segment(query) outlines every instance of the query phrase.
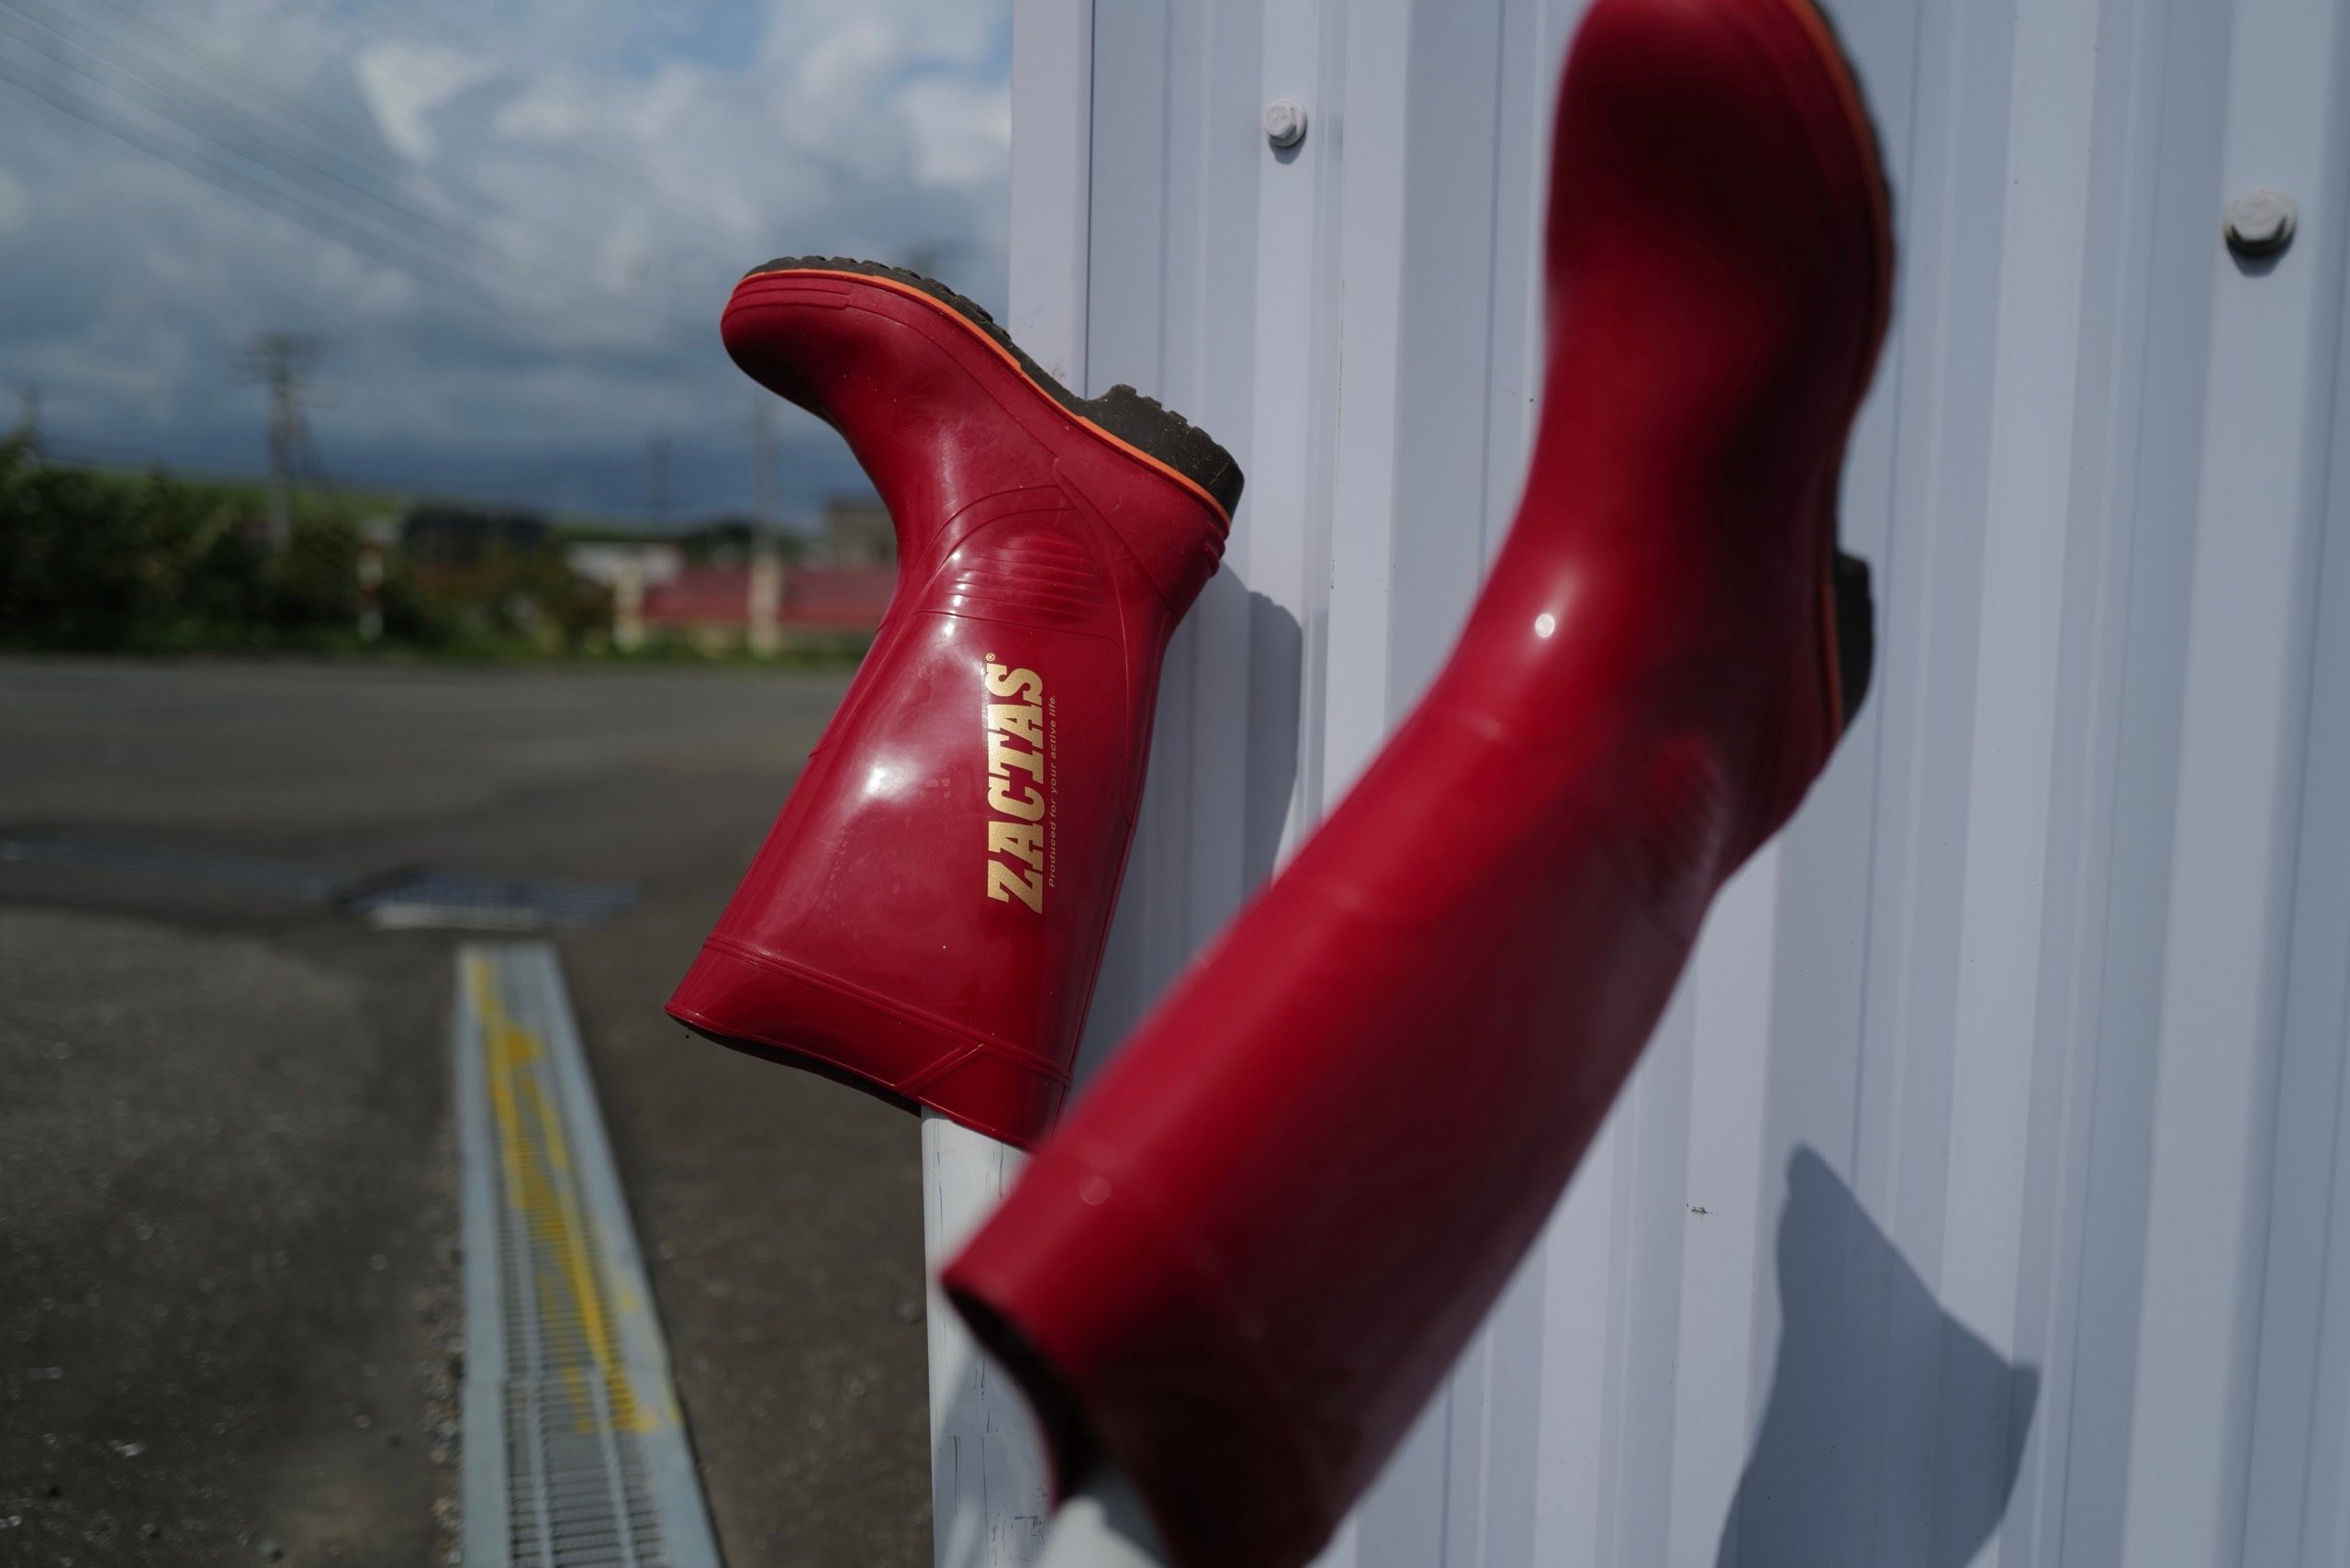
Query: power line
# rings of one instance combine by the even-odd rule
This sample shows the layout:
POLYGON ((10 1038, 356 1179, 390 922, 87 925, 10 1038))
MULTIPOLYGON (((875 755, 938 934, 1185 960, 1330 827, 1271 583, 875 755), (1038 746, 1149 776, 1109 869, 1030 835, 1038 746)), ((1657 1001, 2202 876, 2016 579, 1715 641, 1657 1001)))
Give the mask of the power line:
POLYGON ((300 190, 343 219, 387 240, 429 252, 460 268, 526 292, 532 284, 482 263, 496 261, 476 240, 409 205, 362 186, 298 150, 285 147, 266 133, 278 129, 235 100, 193 82, 150 58, 129 61, 118 58, 27 9, 49 10, 37 0, 0 0, 0 28, 52 64, 300 190), (231 121, 247 132, 251 144, 241 145, 151 98, 142 101, 67 58, 45 41, 29 36, 7 19, 10 12, 71 48, 139 82, 173 102, 200 112, 226 107, 231 121), (331 182, 382 212, 358 211, 349 199, 326 190, 302 170, 331 182), (455 238, 457 248, 418 230, 420 225, 455 238))
MULTIPOLYGON (((338 124, 165 28, 122 7, 118 0, 82 0, 107 11, 113 35, 183 85, 252 118, 251 123, 281 142, 293 138, 285 154, 367 199, 386 207, 403 221, 425 224, 475 252, 484 251, 477 238, 427 209, 386 195, 308 157, 304 149, 313 149, 382 186, 389 165, 375 148, 354 141, 347 125, 338 124), (206 86, 183 74, 155 53, 159 47, 186 62, 195 73, 221 85, 206 86)), ((6 0, 10 8, 96 58, 108 56, 59 23, 60 12, 38 0, 6 0)), ((145 80, 185 103, 189 100, 170 84, 145 80)), ((71 19, 86 29, 86 17, 71 19)), ((129 71, 121 61, 107 62, 129 71)))
MULTIPOLYGON (((553 347, 565 347, 562 340, 525 318, 511 314, 486 296, 479 280, 453 277, 418 257, 386 252, 383 236, 309 190, 310 204, 261 180, 220 158, 157 132, 112 106, 73 91, 67 84, 0 54, 0 78, 64 114, 234 196, 265 208, 332 242, 348 246, 505 323, 520 327, 553 347)), ((74 73, 95 85, 105 86, 84 71, 74 73)), ((173 120, 183 130, 195 129, 173 120)))
POLYGON ((366 238, 332 217, 308 213, 275 189, 212 157, 154 132, 110 106, 76 94, 58 80, 27 69, 6 54, 0 54, 0 79, 49 105, 53 108, 120 140, 135 150, 163 160, 226 191, 270 208, 330 240, 347 245, 366 238))
MULTIPOLYGON (((340 137, 314 137, 254 106, 256 96, 288 102, 264 86, 162 29, 147 28, 164 46, 237 91, 224 94, 181 72, 150 42, 120 39, 69 30, 43 0, 0 0, 0 44, 11 42, 33 55, 0 72, 0 79, 134 148, 476 308, 495 312, 499 323, 558 350, 577 346, 571 324, 587 311, 609 311, 614 300, 652 307, 638 291, 611 288, 575 266, 532 267, 518 274, 503 253, 408 201, 386 193, 364 160, 342 149, 340 137), (66 56, 68 49, 135 83, 139 94, 66 56), (320 161, 322 156, 351 168, 359 178, 320 161), (120 57, 125 46, 140 50, 137 59, 120 57)), ((297 106, 276 111, 324 124, 297 106)), ((593 161, 591 148, 574 149, 593 161)))
MULTIPOLYGON (((393 219, 403 224, 432 221, 425 215, 364 190, 301 153, 290 153, 263 136, 252 139, 259 146, 240 145, 150 97, 142 99, 125 91, 121 86, 65 57, 52 43, 25 32, 6 17, 10 12, 71 48, 193 110, 217 112, 218 103, 226 102, 233 114, 239 106, 212 93, 215 103, 209 105, 181 91, 185 80, 156 79, 151 60, 120 60, 27 9, 21 0, 0 0, 0 28, 53 65, 237 157, 289 184, 300 185, 358 221, 381 224, 382 218, 357 218, 341 197, 330 196, 290 170, 273 165, 271 156, 308 169, 384 207, 393 219)), ((469 264, 471 257, 451 257, 469 264)))
MULTIPOLYGON (((625 293, 576 269, 541 266, 530 258, 513 259, 426 207, 397 195, 408 165, 388 155, 379 139, 356 137, 350 120, 331 118, 171 29, 143 17, 122 0, 83 0, 108 13, 113 32, 167 72, 174 69, 154 53, 159 46, 219 87, 206 87, 183 75, 179 82, 252 116, 260 127, 282 142, 291 138, 297 160, 370 200, 394 207, 403 221, 422 223, 464 248, 464 262, 493 266, 501 277, 539 296, 552 277, 579 303, 626 298, 625 293), (365 185, 302 156, 302 149, 314 149, 356 174, 365 185)), ((612 162, 582 142, 569 151, 656 199, 662 193, 641 174, 612 162)), ((5 0, 23 15, 29 5, 50 19, 32 18, 52 32, 67 36, 55 20, 62 13, 42 0, 5 0)), ((576 203, 556 209, 565 217, 576 218, 582 233, 601 233, 576 203)), ((403 12, 372 0, 387 14, 403 17, 420 39, 426 37, 403 12)), ((502 61, 505 54, 476 39, 477 51, 502 61)), ((85 40, 75 45, 103 59, 85 40)), ((459 37, 475 38, 446 22, 459 37)), ((395 74, 415 80, 405 69, 395 74)))
MULTIPOLYGON (((96 75, 52 54, 46 57, 77 80, 126 101, 173 128, 190 133, 218 151, 169 136, 124 114, 120 108, 76 91, 65 79, 26 69, 23 63, 0 55, 7 81, 70 115, 238 195, 262 202, 327 238, 351 246, 372 257, 399 264, 421 259, 385 254, 386 241, 408 241, 408 236, 347 207, 298 177, 276 169, 163 109, 131 99, 96 75)), ((432 252, 431 261, 452 261, 462 269, 466 263, 432 252)))
POLYGON ((118 29, 146 35, 198 66, 207 76, 267 103, 290 121, 298 121, 344 160, 358 166, 397 170, 378 140, 360 133, 375 131, 373 120, 356 121, 348 115, 327 115, 297 95, 281 90, 220 55, 148 16, 128 0, 79 0, 110 14, 118 29))

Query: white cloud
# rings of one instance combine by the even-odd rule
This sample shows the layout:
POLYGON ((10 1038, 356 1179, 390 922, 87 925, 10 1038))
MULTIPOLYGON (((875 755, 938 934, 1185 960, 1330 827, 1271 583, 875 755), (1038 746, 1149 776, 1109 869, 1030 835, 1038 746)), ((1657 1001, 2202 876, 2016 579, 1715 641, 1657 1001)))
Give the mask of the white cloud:
MULTIPOLYGON (((675 487, 694 506, 692 442, 708 444, 711 498, 746 500, 749 387, 716 344, 717 310, 743 269, 780 252, 933 257, 958 289, 1000 305, 1004 276, 1007 0, 720 0, 694 6, 640 7, 624 0, 521 0, 461 10, 262 0, 148 0, 155 24, 263 86, 182 117, 179 141, 236 172, 228 193, 0 86, 0 384, 39 378, 59 432, 231 468, 254 461, 258 402, 241 378, 241 346, 259 330, 309 330, 326 339, 318 436, 330 468, 429 485, 431 471, 547 474, 537 493, 632 505, 646 437, 668 429, 679 441, 675 487), (263 185, 299 207, 321 234, 243 198, 263 185)), ((836 446, 787 460, 804 474, 838 473, 836 446)))
POLYGON ((930 64, 975 72, 995 53, 1004 27, 1005 6, 982 0, 767 0, 768 26, 762 51, 771 68, 795 58, 816 58, 844 36, 870 37, 877 32, 891 40, 890 57, 909 68, 930 64))
POLYGON ((319 252, 318 272, 319 285, 323 291, 345 300, 353 308, 373 316, 386 316, 411 305, 417 289, 413 279, 396 268, 371 262, 347 247, 330 244, 319 252))
POLYGON ((410 162, 420 165, 431 163, 437 147, 431 117, 458 95, 498 75, 498 66, 490 60, 468 56, 453 50, 391 41, 364 48, 352 67, 364 98, 386 142, 410 162))
POLYGON ((915 177, 928 184, 966 186, 984 182, 1006 164, 1011 139, 1011 107, 1008 89, 943 76, 923 76, 898 90, 891 102, 911 129, 915 141, 915 177))
POLYGON ((5 169, 0 169, 0 237, 21 231, 29 220, 32 209, 31 197, 25 185, 5 169))

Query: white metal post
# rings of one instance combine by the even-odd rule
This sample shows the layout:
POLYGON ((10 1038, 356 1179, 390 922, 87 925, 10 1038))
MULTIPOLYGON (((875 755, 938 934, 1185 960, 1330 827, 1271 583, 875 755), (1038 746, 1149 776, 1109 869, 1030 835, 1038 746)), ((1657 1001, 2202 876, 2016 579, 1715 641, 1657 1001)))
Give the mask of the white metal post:
POLYGON ((1030 1568, 1042 1550, 1049 1507, 1049 1481, 1043 1450, 1019 1391, 988 1364, 937 1287, 937 1268, 997 1204, 1017 1175, 1023 1158, 1012 1148, 926 1109, 922 1117, 923 1171, 933 1481, 934 1562, 943 1568, 1030 1568))
POLYGON ((1049 1546, 1039 1568, 1161 1568, 1167 1559, 1161 1542, 1137 1495, 1123 1474, 1112 1470, 1098 1476, 1067 1502, 1055 1521, 1049 1546))
MULTIPOLYGON (((1020 1167, 1016 1150, 927 1111, 923 1115, 923 1170, 934 1476, 934 1542, 938 1568, 1031 1568, 1044 1549, 1049 1504, 1047 1470, 1028 1413, 1013 1385, 989 1367, 935 1287, 936 1269, 1001 1198, 1020 1167)), ((1012 335, 1051 374, 1081 392, 1085 382, 1085 329, 1091 95, 1092 0, 1015 0, 1013 13, 1012 205, 1009 318, 1012 335)))
POLYGON ((936 1285, 937 1268, 998 1203, 1019 1174, 1024 1156, 1006 1145, 925 1109, 922 1120, 928 1341, 934 1474, 934 1561, 946 1568, 1158 1568, 1161 1548, 1138 1499, 1117 1472, 1098 1475, 1068 1504, 1046 1539, 1050 1479, 1042 1444, 1022 1394, 982 1356, 936 1285))

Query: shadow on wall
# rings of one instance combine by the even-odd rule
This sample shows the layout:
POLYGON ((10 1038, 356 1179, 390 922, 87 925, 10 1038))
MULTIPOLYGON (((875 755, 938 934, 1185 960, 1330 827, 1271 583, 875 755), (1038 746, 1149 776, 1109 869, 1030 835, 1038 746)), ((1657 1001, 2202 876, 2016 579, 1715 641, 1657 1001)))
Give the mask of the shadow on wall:
POLYGON ((2007 1507, 2036 1405, 2039 1372, 2009 1362, 1946 1313, 1841 1181, 1813 1150, 1799 1147, 1791 1160, 1776 1248, 1784 1327, 1764 1418, 1724 1526, 1716 1568, 1810 1568, 1836 1562, 1863 1568, 1964 1568, 1991 1537, 2007 1507))
MULTIPOLYGON (((1101 985, 1095 993, 1072 1078, 1080 1092, 1138 1023, 1153 995, 1189 962, 1191 954, 1164 952, 1150 946, 1166 939, 1169 920, 1214 919, 1208 928, 1189 931, 1202 946, 1270 878, 1289 821, 1299 767, 1304 637, 1299 620, 1277 601, 1247 587, 1233 570, 1222 570, 1207 582, 1191 619, 1225 627, 1235 598, 1246 605, 1246 658, 1201 660, 1202 678, 1168 710, 1181 725, 1194 712, 1221 719, 1237 710, 1247 719, 1238 756, 1243 767, 1237 866, 1218 865, 1215 875, 1237 870, 1232 908, 1197 910, 1189 885, 1146 887, 1136 869, 1150 858, 1144 839, 1138 837, 1107 945, 1101 985)), ((1156 750, 1149 763, 1160 788, 1177 791, 1178 812, 1158 809, 1160 822, 1179 833, 1190 833, 1183 779, 1196 763, 1182 746, 1156 750)))
POLYGON ((1251 669, 1248 683, 1248 762, 1243 830, 1243 870, 1248 896, 1252 897, 1270 876, 1288 819, 1298 770, 1304 635, 1300 622, 1285 608, 1260 592, 1248 590, 1251 669))

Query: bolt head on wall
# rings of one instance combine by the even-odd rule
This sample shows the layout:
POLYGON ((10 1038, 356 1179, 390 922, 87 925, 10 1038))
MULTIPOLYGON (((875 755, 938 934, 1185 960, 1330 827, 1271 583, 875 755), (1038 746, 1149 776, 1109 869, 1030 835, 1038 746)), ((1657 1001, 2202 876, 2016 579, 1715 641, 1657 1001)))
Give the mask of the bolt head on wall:
POLYGON ((1294 99, 1281 98, 1270 103, 1263 114, 1263 129, 1269 143, 1276 149, 1289 149, 1300 143, 1306 133, 1307 117, 1304 107, 1294 99))
POLYGON ((2242 194, 2229 202, 2225 215, 2225 237, 2230 249, 2242 257, 2269 256, 2282 251, 2292 239, 2297 218, 2296 204, 2288 195, 2272 188, 2259 187, 2242 194))

